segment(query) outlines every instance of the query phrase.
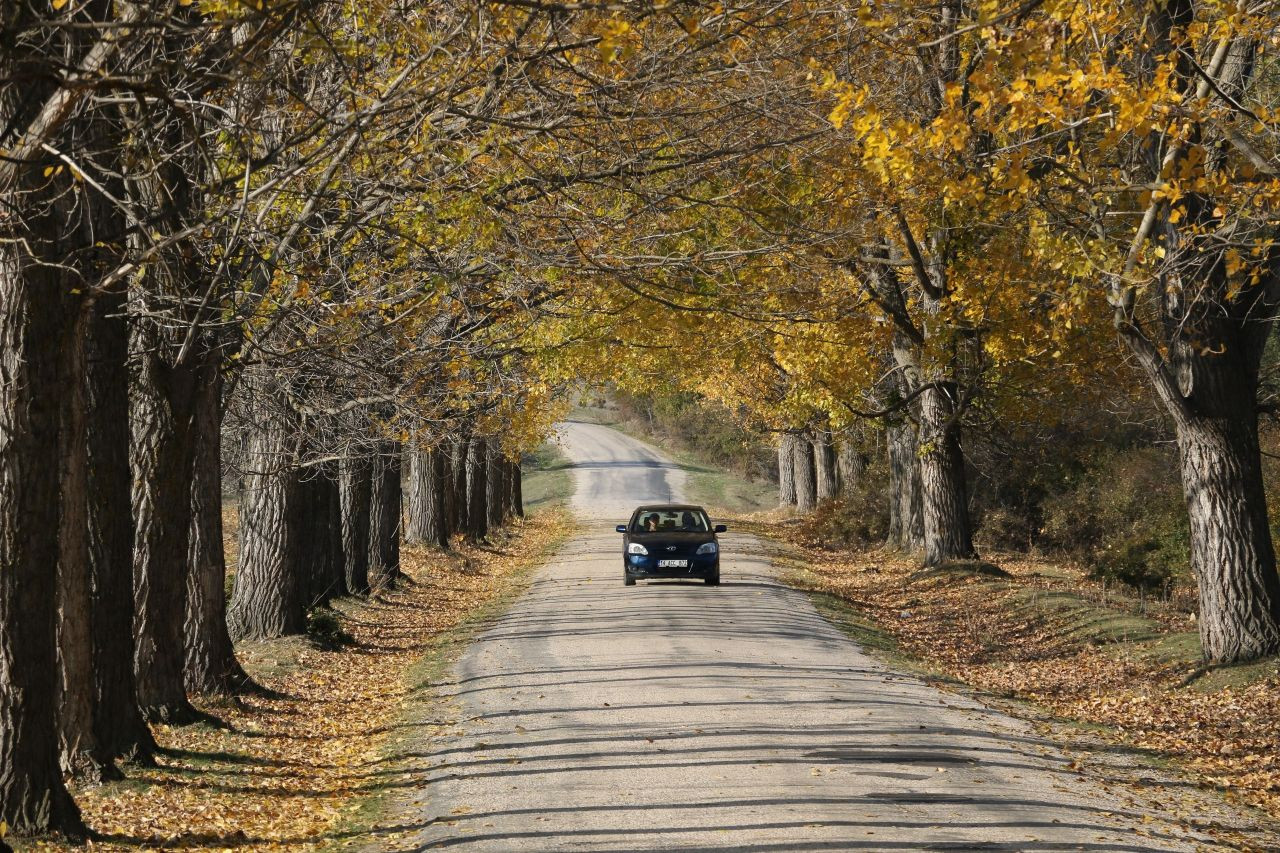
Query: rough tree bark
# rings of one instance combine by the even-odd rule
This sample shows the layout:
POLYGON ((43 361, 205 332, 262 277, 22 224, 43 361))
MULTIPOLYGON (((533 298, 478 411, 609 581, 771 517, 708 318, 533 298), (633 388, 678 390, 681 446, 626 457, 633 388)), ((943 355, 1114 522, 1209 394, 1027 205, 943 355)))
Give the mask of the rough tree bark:
POLYGON ((252 682, 236 658, 227 625, 226 576, 222 518, 221 409, 222 378, 216 353, 210 352, 201 367, 196 392, 193 438, 195 445, 191 492, 190 572, 188 576, 185 647, 185 682, 187 690, 197 694, 231 695, 251 686, 252 682))
POLYGON ((93 317, 87 337, 87 427, 88 540, 93 599, 92 613, 95 733, 103 767, 114 758, 150 763, 157 746, 138 706, 134 668, 133 522, 131 506, 130 437, 128 418, 128 326, 124 316, 126 298, 122 289, 101 294, 93 306, 93 317))
POLYGON ((63 390, 59 436, 61 507, 57 571, 59 686, 57 707, 61 760, 64 773, 78 781, 91 784, 102 780, 101 750, 97 749, 93 723, 91 595, 88 532, 88 477, 87 392, 85 375, 88 326, 92 321, 91 307, 85 299, 67 307, 69 336, 58 344, 62 355, 59 385, 63 390))
POLYGON ((820 429, 814 432, 811 442, 815 466, 816 486, 816 494, 819 501, 829 500, 835 497, 839 490, 838 473, 834 448, 830 432, 824 429, 820 429))
POLYGON ((487 535, 487 465, 486 442, 484 438, 479 436, 473 436, 468 440, 465 466, 466 522, 465 533, 471 542, 481 542, 487 535))
POLYGON ((491 530, 502 527, 506 520, 505 511, 506 502, 504 498, 505 460, 498 443, 494 438, 486 442, 485 462, 486 466, 485 482, 486 496, 486 526, 491 530))
POLYGON ((189 360, 176 365, 164 356, 161 335, 150 320, 140 317, 133 324, 130 337, 131 384, 130 390, 131 458, 133 478, 132 503, 134 512, 135 666, 139 704, 147 720, 175 724, 194 722, 201 717, 186 698, 184 674, 184 632, 191 519, 191 484, 194 450, 191 437, 197 375, 189 360))
POLYGON ((450 457, 450 469, 451 483, 450 496, 451 518, 450 522, 451 532, 460 532, 466 534, 469 530, 467 490, 467 457, 469 441, 463 437, 451 442, 450 457))
POLYGON ((372 478, 370 504, 369 581, 373 589, 382 589, 392 585, 400 574, 399 550, 402 503, 400 448, 397 442, 382 442, 378 452, 372 462, 372 478))
POLYGON ((340 486, 337 478, 323 466, 313 466, 303 470, 299 475, 297 516, 299 549, 297 557, 304 594, 304 603, 308 609, 326 604, 333 598, 346 593, 345 573, 345 557, 343 552, 340 486))
POLYGON ((445 453, 440 447, 415 449, 411 456, 410 493, 406 541, 412 541, 427 544, 446 550, 449 544, 449 533, 446 512, 446 493, 448 488, 445 453))
POLYGON ((794 433, 788 432, 781 435, 778 452, 779 484, 779 506, 794 506, 797 500, 795 476, 795 445, 801 439, 794 433))
POLYGON ((849 440, 845 440, 840 445, 837 456, 837 463, 839 488, 842 493, 847 493, 856 488, 861 482, 869 463, 867 455, 849 440))
POLYGON ((410 489, 406 541, 423 543, 444 549, 448 549, 450 533, 447 512, 447 496, 450 486, 445 449, 439 447, 421 448, 415 446, 410 456, 410 489))
POLYGON ((372 467, 367 459, 347 457, 340 462, 340 503, 345 582, 350 593, 357 595, 365 595, 370 591, 369 578, 369 538, 371 510, 372 467))
POLYGON ((889 474, 889 531, 886 543, 888 547, 910 553, 919 553, 924 547, 923 503, 921 494, 920 467, 915 429, 906 418, 896 418, 886 424, 887 451, 889 474))
MULTIPOLYGON (((0 818, 17 834, 56 830, 83 833, 79 812, 67 791, 60 772, 57 730, 53 713, 57 692, 55 566, 58 558, 59 488, 57 476, 59 454, 58 353, 50 344, 65 335, 60 282, 40 273, 38 260, 25 255, 24 245, 39 244, 38 237, 5 224, 3 236, 20 239, 0 241, 0 567, 0 741, 0 818)), ((7 197, 4 204, 12 209, 15 200, 7 197)))
POLYGON ((512 517, 519 518, 525 518, 522 493, 522 469, 519 460, 513 460, 508 463, 509 477, 508 491, 509 495, 509 512, 512 517))
POLYGON ((228 614, 229 630, 233 639, 266 639, 304 632, 306 625, 305 591, 298 556, 298 477, 296 467, 297 418, 286 401, 273 394, 263 394, 263 400, 255 406, 258 421, 251 425, 246 448, 246 470, 240 505, 240 557, 228 614))
POLYGON ((969 517, 966 476, 954 404, 956 392, 954 385, 947 383, 925 390, 920 397, 920 478, 923 503, 925 542, 925 565, 933 566, 950 560, 975 558, 977 554, 972 541, 972 531, 969 517))
POLYGON ((817 503, 817 488, 813 446, 807 435, 799 435, 793 446, 793 466, 796 496, 796 505, 798 512, 811 512, 817 503))

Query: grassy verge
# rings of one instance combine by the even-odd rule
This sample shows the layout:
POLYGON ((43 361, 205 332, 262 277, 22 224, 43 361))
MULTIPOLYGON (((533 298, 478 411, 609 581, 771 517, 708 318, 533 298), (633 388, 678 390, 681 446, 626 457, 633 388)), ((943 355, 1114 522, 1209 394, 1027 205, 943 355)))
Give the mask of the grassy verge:
POLYGON ((526 511, 533 511, 546 507, 566 503, 573 494, 572 464, 554 443, 547 442, 526 456, 522 463, 522 493, 526 511))
POLYGON ((616 410, 608 408, 577 406, 568 414, 569 419, 608 426, 642 441, 659 444, 664 452, 686 473, 686 498, 691 502, 705 506, 717 516, 732 517, 777 509, 777 490, 774 484, 760 480, 751 480, 711 464, 693 448, 672 441, 670 436, 653 432, 640 420, 621 418, 616 410))
POLYGON ((162 750, 155 767, 130 768, 129 780, 82 793, 79 799, 99 850, 223 848, 309 850, 329 846, 358 846, 377 821, 376 801, 406 784, 391 768, 393 748, 404 737, 424 738, 430 735, 411 726, 415 710, 427 701, 422 678, 465 639, 468 630, 517 592, 531 569, 572 532, 559 513, 535 513, 500 540, 480 548, 462 545, 447 554, 417 546, 404 547, 402 565, 408 580, 365 600, 348 599, 335 602, 327 639, 298 637, 237 648, 247 669, 271 694, 200 703, 214 724, 154 729, 162 750))
POLYGON ((1011 701, 1014 708, 1029 704, 1052 720, 1086 728, 1112 744, 1140 751, 1158 762, 1170 762, 1229 799, 1257 806, 1273 819, 1280 818, 1280 665, 1276 658, 1244 666, 1203 670, 1195 624, 1179 607, 1106 588, 1076 568, 1015 555, 998 558, 1003 575, 980 572, 962 563, 940 572, 920 572, 918 562, 881 551, 832 551, 805 541, 802 525, 762 523, 756 531, 785 544, 779 559, 785 582, 810 593, 819 609, 868 649, 897 667, 1011 701))

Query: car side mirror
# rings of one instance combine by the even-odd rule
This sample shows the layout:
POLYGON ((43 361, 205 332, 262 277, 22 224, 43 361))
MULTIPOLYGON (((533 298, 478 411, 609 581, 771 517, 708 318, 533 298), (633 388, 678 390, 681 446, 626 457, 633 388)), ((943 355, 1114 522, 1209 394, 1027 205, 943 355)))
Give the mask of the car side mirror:
POLYGON ((714 526, 714 532, 718 534, 727 532, 727 526, 723 524, 718 524, 714 526))
POLYGON ((625 533, 628 527, 624 524, 620 524, 616 526, 616 532, 625 533))

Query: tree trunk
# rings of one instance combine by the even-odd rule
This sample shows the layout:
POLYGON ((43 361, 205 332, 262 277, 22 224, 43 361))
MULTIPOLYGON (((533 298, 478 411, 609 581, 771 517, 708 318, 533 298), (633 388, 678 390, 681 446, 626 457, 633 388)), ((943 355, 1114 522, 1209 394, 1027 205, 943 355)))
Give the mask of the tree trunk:
POLYGON ((138 706, 134 668, 133 521, 131 502, 128 349, 128 324, 124 317, 126 298, 122 291, 101 294, 93 307, 93 319, 87 337, 87 425, 88 541, 93 603, 91 622, 93 636, 94 724, 102 765, 119 758, 150 764, 156 745, 138 706))
POLYGON ((830 500, 837 495, 839 488, 835 452, 830 432, 824 430, 817 430, 812 440, 812 451, 814 456, 817 500, 821 501, 830 500))
POLYGON ((458 439, 450 443, 450 474, 451 478, 450 503, 452 513, 450 526, 452 532, 467 533, 470 529, 468 514, 469 507, 467 499, 467 455, 469 442, 465 439, 458 439))
POLYGON ((70 334, 60 343, 63 359, 59 386, 64 389, 59 436, 61 464, 60 481, 61 494, 60 545, 57 567, 58 611, 59 696, 57 706, 62 772, 82 783, 97 783, 104 777, 100 751, 96 747, 93 722, 91 591, 88 533, 87 389, 85 376, 87 335, 92 318, 89 304, 82 302, 70 308, 70 334))
POLYGON ((955 386, 948 384, 927 390, 921 395, 920 478, 924 514, 925 550, 925 565, 932 566, 951 560, 976 558, 968 509, 967 484, 958 422, 954 417, 955 386))
POLYGON ((59 403, 57 342, 65 335, 60 284, 23 253, 27 232, 12 233, 11 219, 6 221, 4 237, 13 239, 0 243, 0 572, 0 817, 15 834, 32 834, 51 830, 84 831, 79 812, 67 791, 60 771, 57 729, 54 713, 57 695, 56 574, 59 545, 59 465, 59 403))
POLYGON ((185 690, 184 632, 191 519, 191 484, 194 456, 191 436, 194 411, 196 373, 189 363, 174 365, 163 358, 161 338, 151 321, 140 317, 134 324, 130 342, 131 376, 130 391, 131 455, 133 479, 132 501, 135 519, 134 570, 137 692, 142 713, 149 721, 182 724, 201 719, 199 714, 188 702, 185 690))
POLYGON ((796 496, 796 507, 799 512, 804 513, 812 511, 816 504, 817 496, 816 474, 814 458, 813 446, 807 435, 798 435, 793 446, 793 466, 796 496))
POLYGON ((222 378, 217 356, 210 352, 201 368, 196 393, 194 430, 195 451, 191 489, 190 573, 188 577, 185 643, 185 683, 188 691, 201 694, 232 695, 252 684, 236 658, 227 625, 227 570, 223 543, 221 445, 221 404, 222 378))
POLYGON ((489 439, 486 443, 485 463, 486 467, 486 525, 491 530, 502 527, 505 522, 505 502, 504 498, 505 458, 496 439, 489 439))
POLYGON ((1242 661, 1280 653, 1280 588, 1264 493, 1255 414, 1238 405, 1236 411, 1225 417, 1197 417, 1181 421, 1177 429, 1183 482, 1190 523, 1191 564, 1198 583, 1200 603, 1200 633, 1204 656, 1213 663, 1242 661))
POLYGON ((920 460, 917 451, 917 440, 914 426, 904 418, 890 421, 886 427, 889 482, 890 519, 887 546, 908 553, 916 553, 922 550, 924 542, 923 509, 921 494, 920 460))
POLYGON ((422 471, 422 492, 419 497, 422 528, 422 541, 445 550, 449 547, 449 532, 446 514, 446 493, 449 487, 445 452, 438 447, 423 451, 419 454, 422 471))
POLYGON ((509 477, 510 513, 514 518, 525 518, 522 494, 522 470, 519 460, 512 460, 509 464, 509 477))
POLYGON ((860 450, 849 440, 841 442, 837 456, 837 461, 839 488, 842 493, 847 493, 859 486, 866 471, 869 461, 865 453, 860 450))
POLYGON ((272 399, 257 406, 258 422, 251 427, 246 450, 246 471, 240 507, 240 556, 228 618, 230 634, 235 639, 268 639, 306 631, 305 591, 299 561, 299 532, 298 515, 299 487, 296 463, 297 420, 284 400, 272 399))
POLYGON ((467 525, 466 530, 468 539, 473 542, 482 541, 487 535, 487 459, 485 439, 479 436, 472 436, 468 442, 465 468, 466 480, 467 525))
POLYGON ((779 483, 779 506, 794 506, 797 501, 795 474, 795 445, 800 439, 795 433, 782 433, 778 451, 779 483))
POLYGON ((298 487, 298 564, 304 591, 304 602, 307 608, 325 605, 333 598, 346 593, 345 574, 345 560, 341 538, 340 488, 338 482, 324 466, 311 466, 300 472, 298 487))
POLYGON ((405 538, 406 543, 417 544, 429 542, 431 538, 428 533, 428 517, 433 499, 432 489, 435 460, 431 451, 420 447, 420 441, 416 439, 411 444, 408 452, 409 460, 409 489, 405 538))
POLYGON ((393 584, 400 573, 399 549, 402 506, 400 448, 399 443, 384 441, 373 463, 371 497, 369 563, 370 586, 374 589, 383 589, 393 584))
POLYGON ((342 538, 346 588, 354 595, 363 595, 369 593, 369 541, 371 509, 372 468, 367 459, 354 459, 349 457, 343 459, 340 465, 341 534, 342 538))

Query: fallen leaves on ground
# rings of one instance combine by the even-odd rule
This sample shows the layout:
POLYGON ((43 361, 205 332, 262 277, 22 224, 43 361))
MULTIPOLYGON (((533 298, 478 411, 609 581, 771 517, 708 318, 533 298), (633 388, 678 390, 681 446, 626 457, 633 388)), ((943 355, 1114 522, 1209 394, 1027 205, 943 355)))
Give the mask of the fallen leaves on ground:
POLYGON ((1167 601, 1105 587, 1080 568, 1009 554, 994 560, 1010 577, 1000 578, 961 569, 932 574, 921 572, 919 563, 888 552, 829 550, 805 539, 803 528, 774 519, 754 519, 763 534, 791 543, 801 571, 792 579, 798 584, 846 600, 895 639, 899 649, 937 671, 983 690, 1033 701, 1061 718, 1104 726, 1103 736, 1175 758, 1201 780, 1280 819, 1280 673, 1274 660, 1238 673, 1237 683, 1220 686, 1198 668, 1194 618, 1186 596, 1167 601))
POLYGON ((519 570, 534 564, 570 531, 556 513, 541 513, 514 528, 507 539, 496 546, 474 547, 461 544, 451 555, 411 545, 401 553, 406 581, 365 601, 345 600, 335 604, 336 618, 351 640, 326 649, 300 637, 239 648, 244 663, 260 684, 277 694, 200 705, 218 724, 157 728, 156 737, 164 749, 155 768, 129 768, 127 781, 84 792, 78 799, 97 838, 90 849, 195 848, 309 849, 357 837, 354 811, 388 782, 381 750, 413 689, 405 675, 444 634, 506 590, 519 570))

